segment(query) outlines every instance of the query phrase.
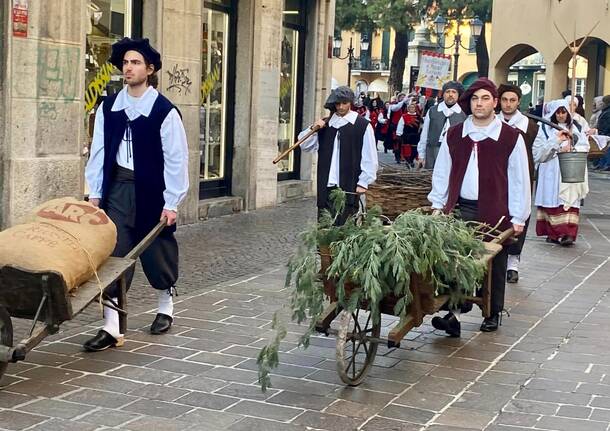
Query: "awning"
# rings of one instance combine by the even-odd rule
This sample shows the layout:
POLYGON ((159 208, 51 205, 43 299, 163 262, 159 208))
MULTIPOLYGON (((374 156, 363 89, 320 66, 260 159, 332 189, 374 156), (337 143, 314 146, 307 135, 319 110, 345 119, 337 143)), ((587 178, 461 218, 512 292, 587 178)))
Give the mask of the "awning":
POLYGON ((387 93, 388 91, 388 86, 387 81, 381 78, 377 78, 372 82, 371 83, 368 88, 368 92, 387 93))

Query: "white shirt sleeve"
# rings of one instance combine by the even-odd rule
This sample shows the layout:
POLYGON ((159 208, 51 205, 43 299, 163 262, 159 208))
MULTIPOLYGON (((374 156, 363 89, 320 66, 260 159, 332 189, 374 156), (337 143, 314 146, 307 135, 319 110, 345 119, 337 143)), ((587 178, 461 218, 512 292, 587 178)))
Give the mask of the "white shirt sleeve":
MULTIPOLYGON (((302 143, 300 147, 303 151, 308 152, 314 152, 318 150, 319 144, 318 137, 318 133, 313 133, 306 141, 302 143)), ((310 128, 306 128, 301 132, 299 133, 298 138, 300 141, 303 137, 312 130, 310 128)))
POLYGON ((396 135, 398 136, 402 136, 404 131, 404 125, 405 125, 403 117, 401 117, 398 123, 396 131, 396 135))
POLYGON ((541 124, 540 126, 532 148, 533 157, 535 163, 543 163, 548 161, 556 155, 559 149, 561 142, 558 140, 555 129, 550 129, 544 125, 541 124), (545 127, 548 134, 548 139, 545 133, 545 127))
POLYGON ((432 183, 432 189, 428 196, 428 199, 431 203, 432 209, 443 209, 447 203, 448 195, 449 178, 452 166, 452 162, 448 147, 446 136, 443 138, 435 164, 433 172, 432 183))
POLYGON ((391 112, 395 112, 401 109, 407 100, 406 98, 401 101, 397 103, 393 104, 389 106, 389 111, 391 112))
POLYGON ((383 125, 384 123, 385 125, 387 121, 383 113, 384 112, 379 112, 378 117, 378 122, 383 125))
POLYGON ((89 190, 89 198, 93 198, 100 199, 102 196, 103 174, 104 156, 104 128, 103 101, 97 109, 95 118, 93 136, 90 152, 90 156, 85 171, 85 175, 89 190))
POLYGON ((523 226, 530 215, 531 209, 531 196, 529 167, 526 147, 522 136, 520 135, 508 161, 508 207, 511 218, 511 223, 523 226))
POLYGON ((417 148, 418 154, 418 159, 425 159, 426 153, 430 121, 429 112, 425 116, 420 138, 417 148))
POLYGON ((378 168, 378 159, 375 136, 372 126, 369 124, 366 129, 364 136, 361 158, 361 169, 362 171, 359 177, 358 186, 369 189, 367 188, 375 181, 378 168))
POLYGON ((185 198, 189 187, 188 166, 188 147, 186 135, 182 121, 177 111, 173 108, 165 119, 161 126, 161 137, 164 161, 164 179, 166 188, 163 194, 165 203, 164 209, 175 211, 185 198))

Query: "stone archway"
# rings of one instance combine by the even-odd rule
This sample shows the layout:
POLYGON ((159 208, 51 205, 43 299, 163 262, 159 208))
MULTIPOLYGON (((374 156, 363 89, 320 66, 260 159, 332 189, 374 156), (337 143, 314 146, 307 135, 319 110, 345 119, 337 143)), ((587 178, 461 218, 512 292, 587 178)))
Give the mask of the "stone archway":
POLYGON ((494 66, 494 81, 497 85, 509 82, 519 86, 523 92, 523 96, 521 102, 521 109, 525 110, 536 104, 538 97, 543 96, 545 91, 545 79, 546 61, 543 55, 534 46, 527 44, 519 44, 510 48, 501 56, 494 66))
POLYGON ((528 44, 522 43, 523 44, 518 44, 510 48, 503 54, 492 68, 493 72, 492 79, 497 83, 505 82, 508 80, 509 70, 512 65, 525 58, 540 51, 528 44))

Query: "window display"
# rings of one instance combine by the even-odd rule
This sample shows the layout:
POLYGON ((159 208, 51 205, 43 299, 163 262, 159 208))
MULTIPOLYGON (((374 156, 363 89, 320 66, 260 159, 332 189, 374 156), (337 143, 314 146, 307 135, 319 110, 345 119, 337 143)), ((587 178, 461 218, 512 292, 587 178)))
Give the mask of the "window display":
POLYGON ((203 19, 202 68, 201 91, 200 118, 200 177, 202 181, 222 179, 225 175, 226 129, 226 77, 229 17, 227 13, 209 9, 204 11, 203 19))

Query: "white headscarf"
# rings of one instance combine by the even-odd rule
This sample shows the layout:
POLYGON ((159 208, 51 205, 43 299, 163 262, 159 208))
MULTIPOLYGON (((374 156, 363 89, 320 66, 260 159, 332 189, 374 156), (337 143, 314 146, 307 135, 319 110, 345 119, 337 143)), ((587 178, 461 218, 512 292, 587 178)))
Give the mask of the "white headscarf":
POLYGON ((572 101, 573 99, 577 108, 580 104, 580 100, 575 96, 569 95, 564 98, 564 100, 568 103, 568 107, 572 101))
POLYGON ((558 100, 553 100, 547 103, 544 108, 544 118, 550 121, 552 116, 557 112, 557 110, 563 107, 566 111, 570 112, 569 105, 569 101, 565 99, 556 99, 558 100))

